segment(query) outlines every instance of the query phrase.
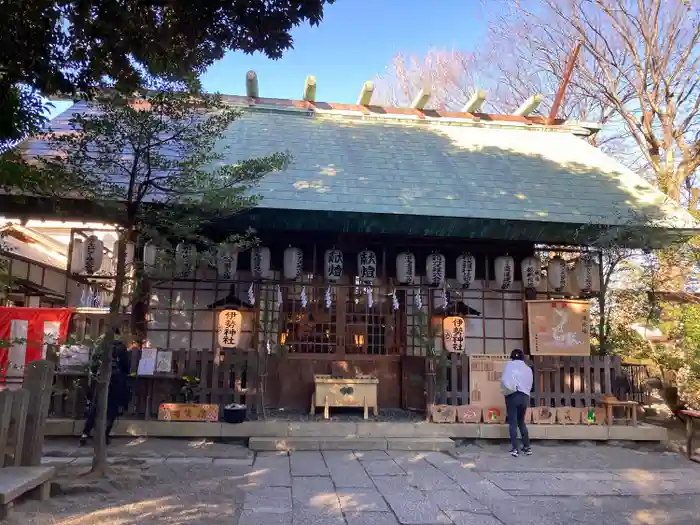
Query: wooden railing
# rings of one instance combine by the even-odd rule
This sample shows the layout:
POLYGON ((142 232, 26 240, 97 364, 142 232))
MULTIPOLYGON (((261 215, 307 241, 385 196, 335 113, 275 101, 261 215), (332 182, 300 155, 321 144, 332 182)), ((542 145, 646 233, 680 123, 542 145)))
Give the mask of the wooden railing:
MULTIPOLYGON (((535 357, 528 363, 533 367, 534 384, 530 403, 534 406, 572 406, 579 407, 592 406, 603 394, 615 394, 615 380, 621 374, 621 361, 619 357, 607 356, 603 357, 535 357)), ((469 376, 468 355, 451 354, 442 367, 436 363, 433 367, 436 378, 433 385, 435 392, 434 398, 437 403, 455 405, 469 404, 469 376)))
MULTIPOLYGON (((160 403, 182 401, 183 376, 199 379, 198 384, 193 388, 196 403, 212 403, 222 405, 233 403, 246 404, 250 410, 256 409, 255 396, 259 388, 257 381, 259 368, 258 355, 254 352, 241 352, 210 350, 181 349, 172 351, 171 371, 167 373, 156 373, 146 376, 133 376, 137 372, 141 350, 130 350, 132 376, 131 381, 132 399, 125 416, 140 419, 156 418, 160 403)), ((90 379, 86 372, 68 371, 59 371, 56 376, 51 402, 50 417, 79 419, 84 417, 90 390, 90 379)))

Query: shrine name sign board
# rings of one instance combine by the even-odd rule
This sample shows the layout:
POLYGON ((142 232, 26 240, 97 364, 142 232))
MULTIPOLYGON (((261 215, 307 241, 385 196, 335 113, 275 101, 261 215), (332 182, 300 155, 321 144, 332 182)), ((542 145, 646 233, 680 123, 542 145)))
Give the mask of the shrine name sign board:
POLYGON ((218 422, 219 418, 219 405, 213 404, 191 404, 169 403, 164 403, 159 406, 158 415, 158 420, 163 421, 179 421, 202 422, 218 422))
POLYGON ((590 322, 589 313, 590 305, 588 301, 566 300, 538 300, 534 301, 527 301, 527 309, 530 350, 531 355, 582 356, 590 356, 590 322))

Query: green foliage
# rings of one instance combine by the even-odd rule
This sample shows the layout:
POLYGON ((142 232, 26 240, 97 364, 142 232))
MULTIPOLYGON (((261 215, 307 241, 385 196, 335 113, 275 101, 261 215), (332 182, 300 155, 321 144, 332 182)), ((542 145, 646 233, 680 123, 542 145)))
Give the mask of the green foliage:
POLYGON ((143 86, 145 78, 193 79, 230 50, 240 50, 247 53, 262 52, 274 60, 293 45, 290 31, 302 22, 317 24, 322 20, 324 6, 335 0, 230 0, 225 2, 173 0, 166 1, 120 0, 97 0, 86 2, 75 0, 6 0, 0 3, 0 18, 3 22, 3 30, 0 34, 0 92, 3 96, 0 102, 0 142, 24 137, 37 122, 38 91, 47 95, 64 94, 79 96, 92 95, 96 89, 108 85, 129 93, 143 86), (17 91, 20 85, 29 86, 27 91, 17 91))
POLYGON ((165 83, 135 103, 114 93, 98 98, 91 112, 73 115, 69 123, 74 132, 51 137, 51 147, 56 153, 54 157, 39 159, 51 189, 60 197, 77 197, 102 204, 106 221, 122 225, 128 231, 137 230, 144 237, 174 241, 206 242, 205 225, 219 218, 229 216, 256 204, 258 198, 249 194, 249 190, 267 173, 284 168, 289 159, 286 154, 280 153, 257 159, 243 160, 231 165, 225 162, 226 146, 220 144, 227 131, 230 126, 239 116, 239 111, 225 104, 219 96, 173 89, 182 86, 165 83))
POLYGON ((195 403, 199 402, 201 391, 201 379, 194 374, 185 374, 182 379, 182 385, 180 389, 180 395, 182 396, 184 403, 195 403))

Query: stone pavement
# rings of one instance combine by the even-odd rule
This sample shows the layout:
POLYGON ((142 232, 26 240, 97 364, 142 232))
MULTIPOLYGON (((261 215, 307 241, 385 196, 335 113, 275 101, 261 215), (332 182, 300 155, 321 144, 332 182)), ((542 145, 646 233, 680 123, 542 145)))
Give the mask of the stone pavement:
MULTIPOLYGON (((460 447, 456 455, 394 451, 261 453, 254 457, 241 445, 212 444, 204 441, 136 440, 116 442, 109 450, 115 462, 124 456, 142 461, 156 481, 125 496, 117 494, 86 500, 63 501, 63 496, 46 503, 32 503, 31 513, 18 518, 17 524, 103 525, 160 523, 202 525, 428 525, 432 524, 473 525, 687 525, 700 523, 700 468, 677 454, 607 445, 579 444, 535 446, 533 457, 510 458, 507 445, 483 444, 460 447)), ((45 462, 72 464, 88 459, 92 449, 47 443, 45 462)))

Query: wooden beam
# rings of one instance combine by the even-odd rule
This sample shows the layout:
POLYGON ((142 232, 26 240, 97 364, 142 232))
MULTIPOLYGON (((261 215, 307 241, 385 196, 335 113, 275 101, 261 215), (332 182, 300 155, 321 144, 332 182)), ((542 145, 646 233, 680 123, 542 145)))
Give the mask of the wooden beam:
POLYGON ((411 104, 411 108, 421 110, 425 108, 431 97, 431 93, 429 88, 422 88, 419 92, 411 104))
POLYGON ((526 100, 513 114, 517 116, 527 116, 538 108, 543 98, 541 94, 536 94, 526 100))
POLYGON ((259 89, 257 73, 251 70, 246 73, 246 93, 248 97, 255 98, 259 98, 259 89))
POLYGON ((366 81, 363 85, 358 101, 357 105, 365 106, 370 105, 374 90, 374 83, 371 81, 366 81))
POLYGON ((461 111, 468 113, 475 113, 479 112, 482 106, 486 99, 486 92, 481 89, 477 89, 467 102, 461 111))
POLYGON ((549 116, 549 122, 553 121, 556 117, 558 113, 571 77, 574 67, 582 46, 582 41, 578 41, 574 48, 566 66, 564 77, 555 97, 549 116))
POLYGON ((316 98, 316 92, 317 82, 315 77, 310 75, 306 78, 303 97, 303 100, 309 102, 315 102, 316 98))

